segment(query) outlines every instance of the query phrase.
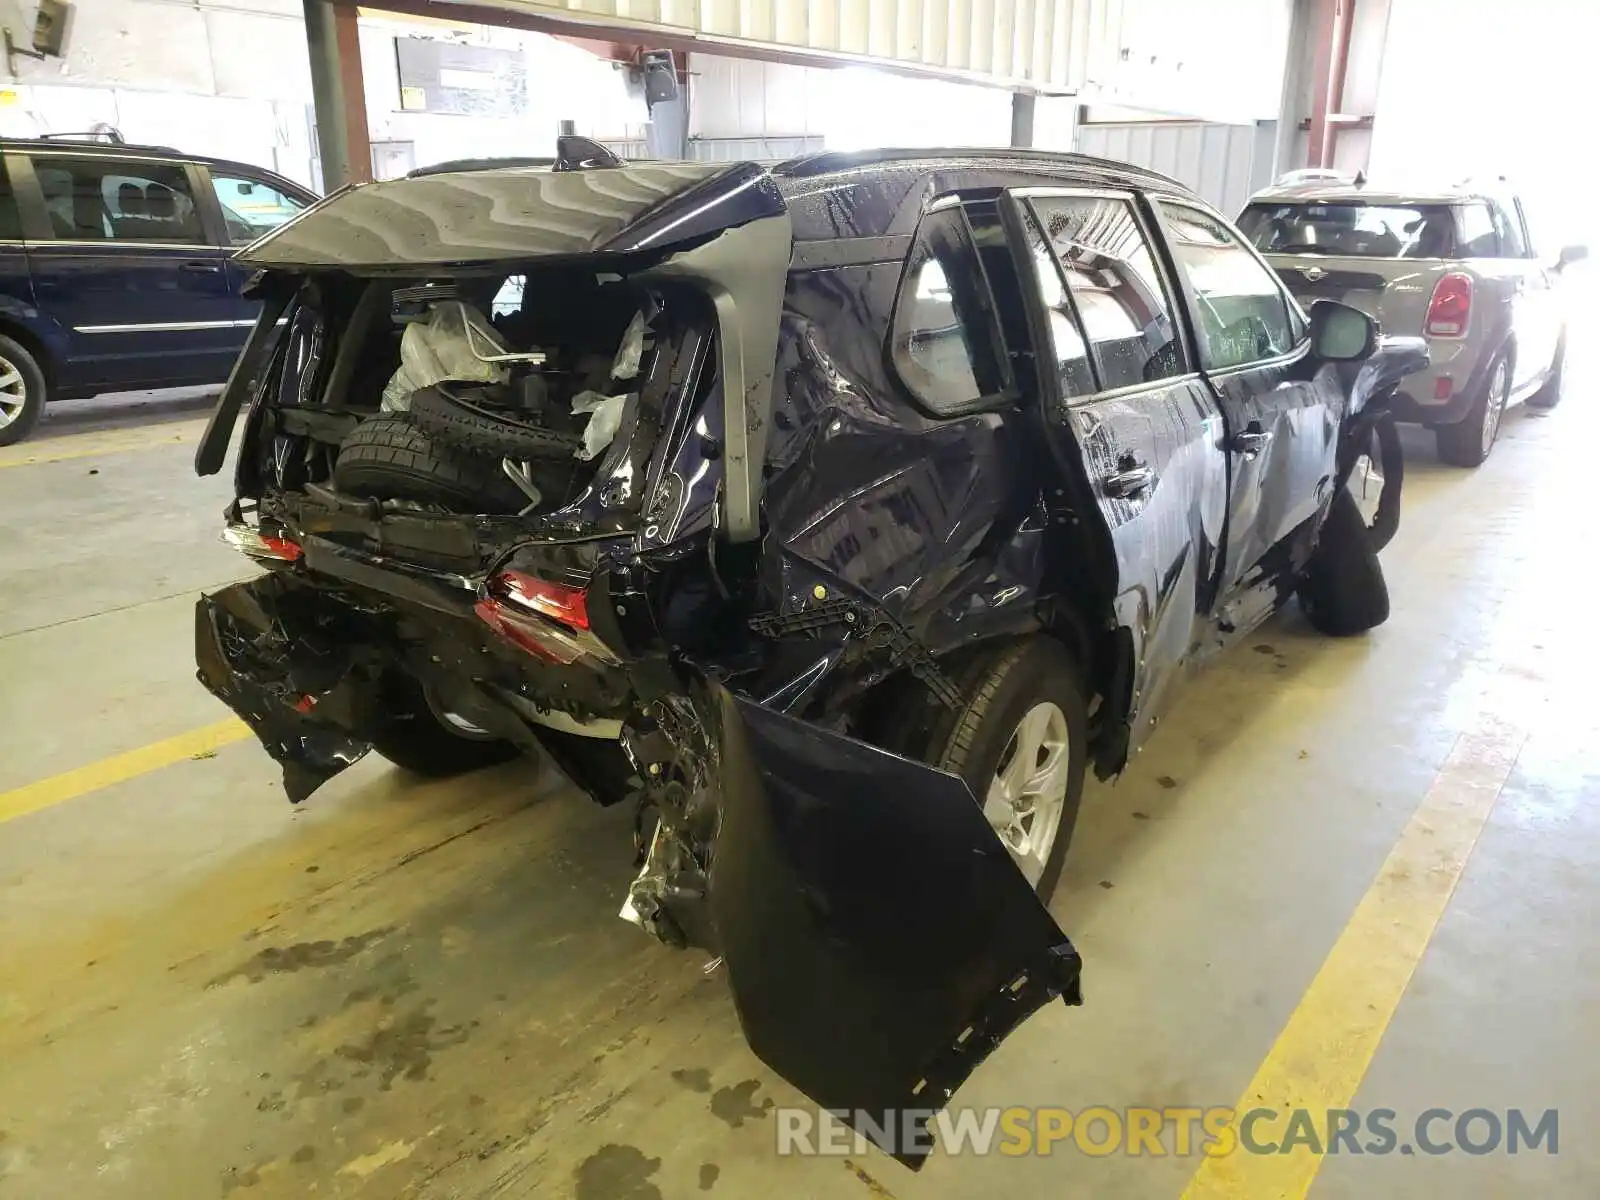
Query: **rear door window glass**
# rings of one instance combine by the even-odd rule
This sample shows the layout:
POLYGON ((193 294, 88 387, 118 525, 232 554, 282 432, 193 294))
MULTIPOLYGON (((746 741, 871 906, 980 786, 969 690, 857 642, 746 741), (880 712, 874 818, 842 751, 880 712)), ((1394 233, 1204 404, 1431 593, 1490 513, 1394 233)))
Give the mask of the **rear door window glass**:
MULTIPOLYGON (((1068 292, 1097 365, 1101 390, 1108 391, 1150 383, 1185 373, 1186 369, 1171 306, 1131 202, 1118 197, 1036 197, 1030 205, 1068 292)), ((1072 373, 1070 337, 1077 331, 1067 323, 1051 321, 1064 376, 1072 373)))
POLYGON ((244 245, 273 230, 300 212, 306 203, 261 181, 212 173, 211 179, 227 226, 230 242, 235 245, 244 245))
POLYGON ((1497 203, 1492 209, 1491 215, 1499 242, 1500 256, 1508 258, 1528 258, 1528 248, 1517 213, 1497 203))
POLYGON ((933 414, 950 417, 972 411, 1004 387, 999 337, 965 218, 958 205, 930 212, 923 220, 903 275, 895 307, 891 351, 895 367, 908 389, 933 414))
POLYGON ((1458 210, 1461 227, 1461 245, 1460 258, 1493 258, 1501 256, 1499 237, 1487 205, 1479 203, 1462 205, 1458 210))
POLYGON ((1159 206, 1167 224, 1172 252, 1194 295, 1196 327, 1200 335, 1201 352, 1206 368, 1221 371, 1280 356, 1293 349, 1295 330, 1286 299, 1274 274, 1253 255, 1220 220, 1198 209, 1183 205, 1160 202, 1159 206))
POLYGON ((1260 203, 1250 205, 1239 218, 1239 228, 1261 252, 1281 254, 1317 254, 1342 257, 1397 259, 1449 258, 1455 255, 1455 225, 1450 209, 1443 205, 1374 205, 1351 203, 1260 203))
POLYGON ((77 158, 51 155, 34 157, 33 163, 54 237, 79 241, 204 243, 204 235, 185 168, 180 164, 123 159, 108 156, 77 158))

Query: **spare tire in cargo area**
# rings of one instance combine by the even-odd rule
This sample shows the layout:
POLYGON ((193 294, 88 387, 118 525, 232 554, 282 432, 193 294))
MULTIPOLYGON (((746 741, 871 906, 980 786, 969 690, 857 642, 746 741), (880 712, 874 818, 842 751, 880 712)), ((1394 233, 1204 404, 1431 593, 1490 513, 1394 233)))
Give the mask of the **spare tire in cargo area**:
POLYGON ((332 475, 333 486, 341 492, 378 499, 399 499, 443 505, 456 511, 514 513, 526 508, 528 500, 504 474, 498 458, 464 453, 440 444, 404 415, 381 415, 364 420, 342 441, 332 475))
POLYGON ((583 445, 583 434, 538 426, 478 406, 467 396, 454 393, 441 385, 417 390, 410 395, 410 413, 417 426, 445 444, 473 453, 520 460, 549 458, 571 460, 583 445))

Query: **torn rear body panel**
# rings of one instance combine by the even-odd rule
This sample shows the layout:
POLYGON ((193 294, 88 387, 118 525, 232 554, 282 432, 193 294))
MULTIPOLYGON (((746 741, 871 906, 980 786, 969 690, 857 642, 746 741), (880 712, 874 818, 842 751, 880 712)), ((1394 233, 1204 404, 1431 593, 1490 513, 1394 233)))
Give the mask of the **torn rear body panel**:
MULTIPOLYGON (((821 1105, 863 1113, 932 1112, 1012 1029, 1054 996, 1079 1002, 1079 959, 1045 905, 1066 853, 1087 768, 1120 771, 1184 666, 1239 595, 1227 555, 1240 546, 1276 572, 1271 602, 1250 610, 1253 624, 1293 594, 1357 440, 1354 397, 1309 343, 1276 377, 1320 398, 1318 437, 1252 501, 1239 490, 1253 475, 1229 459, 1230 396, 1198 369, 1155 381, 1162 393, 1076 396, 1071 387, 1106 379, 1113 348, 1097 347, 1076 376, 1052 365, 1078 308, 1051 308, 1012 191, 1049 181, 1137 191, 1178 185, 1090 159, 952 153, 867 160, 825 155, 780 166, 665 164, 447 169, 340 193, 246 250, 265 309, 195 459, 202 474, 220 469, 234 425, 241 425, 226 537, 266 572, 202 600, 196 614, 199 678, 259 734, 297 803, 369 749, 413 770, 445 775, 522 752, 550 758, 598 802, 632 805, 637 829, 622 916, 665 942, 722 956, 743 1026, 757 1054, 821 1105)), ((1195 354, 1189 315, 1131 327, 1161 371, 1195 354)), ((1236 383, 1237 405, 1301 431, 1277 400, 1236 383)), ((914 1167, 926 1154, 897 1141, 884 1147, 914 1167)))

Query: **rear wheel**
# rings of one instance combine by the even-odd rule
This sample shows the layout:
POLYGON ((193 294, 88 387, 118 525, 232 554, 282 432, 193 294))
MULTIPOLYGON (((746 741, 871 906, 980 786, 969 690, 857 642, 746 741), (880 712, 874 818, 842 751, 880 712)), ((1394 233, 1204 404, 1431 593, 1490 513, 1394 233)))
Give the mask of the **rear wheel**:
POLYGON ((42 369, 29 351, 11 338, 0 336, 0 446, 13 444, 22 440, 30 434, 41 416, 46 397, 46 383, 42 369))
POLYGON ((481 729, 463 717, 440 708, 424 690, 409 679, 392 685, 386 698, 388 715, 384 725, 371 739, 373 748, 392 763, 414 774, 433 778, 448 777, 507 761, 519 755, 518 747, 481 729))
POLYGON ((1389 594, 1375 545, 1353 496, 1345 489, 1335 494, 1298 592, 1301 605, 1310 623, 1321 633, 1332 636, 1348 636, 1364 632, 1384 623, 1390 612, 1389 594))
POLYGON ((1028 881, 1046 901, 1057 885, 1076 821, 1087 766, 1087 712, 1078 670, 1070 654, 1057 642, 1041 637, 999 646, 972 659, 958 674, 963 703, 958 711, 935 722, 918 757, 964 778, 989 822, 1028 881))
POLYGON ((1511 383, 1509 357, 1502 351, 1490 366, 1486 387, 1459 423, 1436 429, 1437 448, 1440 458, 1451 465, 1474 468, 1486 460, 1496 442, 1508 401, 1511 383))

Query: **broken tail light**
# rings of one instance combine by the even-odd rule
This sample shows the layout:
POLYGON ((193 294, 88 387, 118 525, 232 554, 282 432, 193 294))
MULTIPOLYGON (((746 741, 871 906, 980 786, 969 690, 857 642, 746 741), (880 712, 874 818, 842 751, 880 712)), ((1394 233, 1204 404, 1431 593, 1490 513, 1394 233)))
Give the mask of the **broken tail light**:
POLYGON ((589 629, 586 591, 542 580, 522 572, 507 570, 496 575, 486 584, 485 593, 474 606, 475 614, 498 634, 539 659, 566 666, 587 658, 614 666, 620 661, 614 652, 589 629))
POLYGON ((296 562, 304 555, 300 545, 284 537, 263 534, 257 529, 241 522, 225 525, 222 535, 223 541, 247 556, 258 561, 290 563, 296 562))
POLYGON ((1425 331, 1428 336, 1446 338, 1464 338, 1469 331, 1473 296, 1472 278, 1464 273, 1450 272, 1440 278, 1433 292, 1425 324, 1425 331))

